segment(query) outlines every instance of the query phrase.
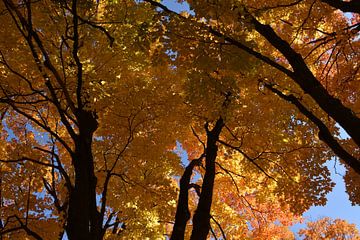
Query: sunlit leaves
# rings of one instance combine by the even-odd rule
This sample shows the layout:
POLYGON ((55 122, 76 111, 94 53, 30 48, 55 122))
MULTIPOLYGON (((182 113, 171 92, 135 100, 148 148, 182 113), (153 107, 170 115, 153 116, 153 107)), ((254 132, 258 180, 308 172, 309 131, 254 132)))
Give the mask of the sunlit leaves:
MULTIPOLYGON (((54 239, 63 232, 66 221, 71 186, 75 185, 74 153, 81 128, 78 115, 82 111, 90 112, 96 123, 96 131, 86 141, 91 143, 94 172, 97 181, 95 197, 98 209, 104 203, 104 226, 108 227, 105 239, 159 239, 170 232, 178 193, 177 180, 183 171, 178 156, 173 152, 177 140, 182 143, 190 158, 198 158, 203 152, 207 135, 204 125, 212 127, 219 116, 224 119, 225 125, 217 143, 218 151, 211 226, 217 238, 226 232, 228 239, 241 239, 294 238, 288 227, 300 220, 300 215, 314 205, 325 205, 325 197, 332 187, 328 169, 323 164, 334 156, 317 137, 317 128, 291 105, 264 89, 260 81, 275 83, 284 94, 294 94, 315 114, 323 120, 334 136, 339 134, 334 121, 321 111, 314 101, 286 76, 255 59, 223 38, 211 32, 210 28, 225 34, 290 70, 289 62, 257 32, 245 15, 251 12, 261 23, 268 24, 304 58, 309 68, 327 90, 357 112, 359 108, 358 89, 358 16, 347 17, 320 1, 220 1, 212 3, 205 1, 188 1, 195 14, 184 12, 177 16, 155 9, 149 4, 133 1, 80 1, 76 17, 67 2, 44 1, 31 2, 31 11, 21 4, 10 12, 1 4, 0 55, 2 133, 1 138, 1 219, 7 230, 26 220, 26 225, 46 239, 54 239), (16 9, 29 19, 11 18, 16 9), (75 27, 80 34, 74 37, 75 27), (74 16, 79 24, 74 26, 74 16)), ((349 169, 345 178, 352 203, 359 203, 356 175, 349 169)), ((200 166, 195 169, 192 182, 201 185, 205 169, 200 166)), ((190 189, 190 211, 195 211, 198 198, 197 193, 190 189)), ((345 140, 341 142, 349 152, 355 152, 356 147, 351 141, 345 140)), ((25 231, 17 231, 6 236, 24 237, 25 231)))
POLYGON ((344 220, 338 219, 332 220, 329 218, 323 218, 316 221, 307 223, 307 228, 299 230, 299 234, 307 240, 316 240, 329 239, 333 240, 338 239, 344 239, 355 240, 360 239, 359 233, 354 224, 350 224, 344 220))

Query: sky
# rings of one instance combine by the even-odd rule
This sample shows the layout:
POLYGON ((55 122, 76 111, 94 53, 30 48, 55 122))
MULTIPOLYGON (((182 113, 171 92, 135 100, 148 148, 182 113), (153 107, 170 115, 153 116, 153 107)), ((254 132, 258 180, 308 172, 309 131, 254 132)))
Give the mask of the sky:
POLYGON ((315 219, 319 217, 328 216, 334 218, 340 218, 348 220, 349 222, 357 224, 358 229, 360 229, 360 218, 359 220, 360 212, 360 206, 352 206, 345 191, 345 186, 342 175, 344 174, 345 170, 343 166, 337 162, 336 165, 336 173, 334 169, 335 160, 330 160, 328 166, 332 173, 331 177, 336 184, 332 192, 327 195, 328 201, 325 207, 312 207, 309 211, 304 214, 311 219, 315 219))
MULTIPOLYGON (((345 169, 339 161, 334 160, 336 159, 332 159, 327 162, 327 166, 331 172, 331 177, 335 184, 336 184, 332 191, 327 196, 327 204, 324 206, 315 206, 311 207, 308 211, 304 213, 305 221, 303 224, 298 224, 292 227, 293 232, 297 232, 301 228, 306 226, 306 221, 315 221, 321 218, 325 217, 329 217, 334 219, 338 218, 346 220, 350 223, 355 223, 357 227, 360 231, 360 206, 352 206, 345 189, 345 184, 343 178, 344 173, 345 175, 345 169)), ((168 7, 168 8, 177 12, 185 11, 189 11, 189 8, 187 4, 180 4, 175 0, 165 0, 161 2, 168 7)), ((182 158, 184 165, 187 161, 187 157, 186 153, 183 153, 182 158)), ((341 131, 340 138, 347 138, 347 134, 343 131, 341 131)), ((301 239, 298 235, 296 239, 301 239)))
MULTIPOLYGON (((332 191, 327 196, 327 204, 324 206, 315 206, 311 207, 308 211, 304 213, 305 221, 315 221, 321 218, 325 217, 329 217, 334 219, 338 218, 343 219, 351 223, 355 224, 360 231, 360 206, 352 206, 348 198, 345 188, 345 184, 342 176, 345 172, 345 168, 338 162, 333 159, 327 162, 327 166, 331 172, 331 178, 336 184, 332 191)), ((303 224, 298 224, 292 227, 293 232, 297 232, 301 228, 305 227, 305 223, 303 224)))

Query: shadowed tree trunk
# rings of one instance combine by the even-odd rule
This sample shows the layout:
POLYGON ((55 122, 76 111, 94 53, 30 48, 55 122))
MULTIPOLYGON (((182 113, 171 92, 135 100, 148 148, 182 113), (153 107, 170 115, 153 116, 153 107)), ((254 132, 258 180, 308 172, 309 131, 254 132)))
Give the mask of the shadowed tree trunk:
POLYGON ((358 0, 347 1, 337 0, 320 0, 325 3, 326 3, 331 6, 340 10, 344 12, 348 12, 359 13, 360 15, 360 1, 358 0))
POLYGON ((66 228, 69 239, 79 240, 94 239, 102 239, 103 235, 102 228, 102 224, 99 220, 99 213, 96 204, 96 186, 97 180, 94 171, 94 164, 91 145, 93 134, 98 126, 95 115, 91 112, 85 111, 84 110, 79 113, 78 119, 79 125, 79 134, 75 146, 73 161, 75 172, 75 184, 70 196, 68 215, 68 222, 66 228))
POLYGON ((205 166, 206 170, 204 176, 200 195, 198 205, 193 218, 193 228, 190 240, 206 240, 208 234, 210 229, 210 220, 211 216, 210 213, 212 201, 213 191, 215 176, 215 162, 217 155, 218 148, 216 144, 219 138, 221 131, 224 126, 224 122, 221 116, 216 122, 216 124, 211 131, 206 124, 207 139, 205 155, 205 166))
MULTIPOLYGON (((207 122, 205 126, 207 139, 205 153, 197 159, 192 160, 186 168, 180 180, 180 191, 173 230, 170 240, 183 240, 185 235, 186 225, 190 218, 191 217, 188 205, 188 190, 194 185, 190 183, 192 172, 195 166, 200 164, 205 155, 205 173, 200 193, 198 187, 196 190, 199 196, 198 204, 193 219, 193 228, 191 236, 191 240, 201 240, 206 239, 210 229, 210 222, 211 214, 210 214, 215 176, 215 162, 217 155, 218 148, 216 144, 219 139, 219 136, 224 125, 225 124, 221 116, 216 122, 212 130, 210 130, 207 122)), ((229 95, 227 97, 224 106, 227 104, 229 95)))
POLYGON ((200 158, 192 160, 186 168, 180 180, 180 190, 174 225, 172 234, 170 239, 173 240, 183 240, 187 223, 190 218, 190 213, 188 205, 188 193, 190 186, 190 182, 192 174, 192 172, 195 166, 200 164, 202 160, 203 156, 200 157, 200 158))

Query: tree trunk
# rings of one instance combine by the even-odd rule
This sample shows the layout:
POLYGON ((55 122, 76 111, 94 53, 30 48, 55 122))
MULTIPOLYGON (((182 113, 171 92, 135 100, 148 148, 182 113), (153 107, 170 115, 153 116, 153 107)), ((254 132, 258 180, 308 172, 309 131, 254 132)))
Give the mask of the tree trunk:
POLYGON ((94 114, 88 111, 81 111, 78 115, 79 132, 78 137, 75 143, 75 149, 74 156, 72 158, 75 171, 75 185, 70 195, 68 214, 68 222, 66 227, 67 235, 70 240, 97 240, 102 239, 102 224, 99 220, 99 213, 96 204, 96 189, 97 179, 94 172, 94 164, 92 152, 92 140, 93 134, 97 128, 98 124, 94 115, 94 114))
POLYGON ((205 159, 206 169, 203 181, 201 192, 199 199, 198 205, 193 218, 193 228, 190 240, 206 240, 210 229, 210 213, 212 201, 213 189, 215 177, 215 162, 217 155, 218 148, 216 144, 219 138, 220 133, 224 125, 223 119, 220 117, 217 121, 213 129, 210 132, 207 128, 207 136, 206 155, 205 159))
POLYGON ((190 218, 190 213, 188 205, 188 194, 192 172, 194 167, 200 163, 203 157, 202 156, 198 159, 192 160, 186 168, 180 180, 180 190, 174 225, 171 237, 170 239, 173 240, 183 240, 184 238, 187 223, 190 218))

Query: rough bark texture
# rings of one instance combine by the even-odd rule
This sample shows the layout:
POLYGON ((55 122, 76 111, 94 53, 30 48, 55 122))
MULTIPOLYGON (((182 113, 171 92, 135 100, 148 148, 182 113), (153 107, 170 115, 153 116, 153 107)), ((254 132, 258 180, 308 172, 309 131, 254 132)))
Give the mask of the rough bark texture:
POLYGON ((205 166, 206 170, 204 176, 200 195, 198 205, 193 218, 193 228, 190 240, 206 240, 210 229, 210 220, 211 216, 210 213, 212 201, 213 191, 215 176, 215 162, 217 155, 218 148, 216 144, 219 138, 220 133, 224 125, 224 120, 220 117, 217 121, 213 129, 210 132, 207 128, 207 142, 206 147, 205 166))

